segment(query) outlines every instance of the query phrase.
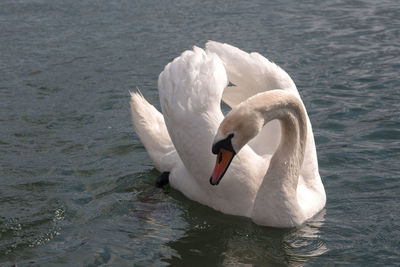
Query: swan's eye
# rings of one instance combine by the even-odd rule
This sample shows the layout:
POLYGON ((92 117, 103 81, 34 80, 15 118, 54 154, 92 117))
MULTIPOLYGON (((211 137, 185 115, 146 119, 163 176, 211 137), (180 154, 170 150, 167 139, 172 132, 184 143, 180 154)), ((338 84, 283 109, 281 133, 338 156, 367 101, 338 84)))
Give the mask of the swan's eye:
POLYGON ((222 163, 221 162, 223 158, 222 155, 222 151, 221 153, 220 151, 218 159, 218 163, 222 163))
POLYGON ((231 133, 226 138, 221 140, 214 144, 213 143, 212 149, 212 153, 217 155, 220 153, 220 149, 223 148, 229 151, 234 152, 234 148, 233 150, 231 139, 232 139, 234 135, 235 134, 231 133))

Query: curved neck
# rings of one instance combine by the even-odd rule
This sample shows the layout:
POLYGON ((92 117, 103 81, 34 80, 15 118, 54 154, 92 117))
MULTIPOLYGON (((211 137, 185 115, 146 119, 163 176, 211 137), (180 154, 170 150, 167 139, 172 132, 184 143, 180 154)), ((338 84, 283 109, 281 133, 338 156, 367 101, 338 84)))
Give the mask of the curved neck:
POLYGON ((301 166, 303 162, 306 144, 307 130, 307 120, 304 108, 300 100, 294 95, 281 90, 275 90, 260 94, 250 101, 254 108, 262 117, 266 123, 274 119, 279 119, 281 126, 281 140, 279 145, 272 157, 266 174, 256 195, 252 212, 252 219, 256 222, 273 226, 292 226, 297 225, 303 221, 303 211, 297 199, 297 188, 301 166))
POLYGON ((306 144, 307 130, 307 121, 305 111, 300 100, 295 96, 282 90, 273 90, 258 95, 249 101, 255 111, 261 114, 265 124, 274 119, 279 119, 281 126, 281 140, 277 149, 271 159, 267 174, 261 186, 273 187, 275 189, 279 188, 288 193, 296 190, 301 166, 303 162, 306 144))

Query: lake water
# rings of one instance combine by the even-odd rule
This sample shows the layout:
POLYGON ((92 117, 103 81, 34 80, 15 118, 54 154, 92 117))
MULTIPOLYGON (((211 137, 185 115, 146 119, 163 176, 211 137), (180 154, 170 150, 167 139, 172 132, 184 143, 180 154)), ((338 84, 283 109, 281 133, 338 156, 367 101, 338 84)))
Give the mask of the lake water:
POLYGON ((299 1, 174 1, 84 0, 80 1, 40 0, 3 0, 0 4, 0 264, 24 266, 49 265, 90 266, 103 264, 109 266, 131 265, 140 266, 260 266, 345 265, 400 265, 400 4, 398 0, 379 1, 369 0, 299 1), (277 229, 257 226, 248 219, 225 215, 191 201, 175 190, 155 188, 154 183, 159 174, 154 168, 143 146, 131 127, 129 109, 129 91, 139 88, 146 98, 158 108, 157 77, 167 63, 193 45, 203 46, 208 39, 232 44, 246 51, 257 51, 282 66, 294 79, 309 113, 314 129, 321 174, 327 194, 327 206, 321 213, 301 227, 290 229, 277 229))

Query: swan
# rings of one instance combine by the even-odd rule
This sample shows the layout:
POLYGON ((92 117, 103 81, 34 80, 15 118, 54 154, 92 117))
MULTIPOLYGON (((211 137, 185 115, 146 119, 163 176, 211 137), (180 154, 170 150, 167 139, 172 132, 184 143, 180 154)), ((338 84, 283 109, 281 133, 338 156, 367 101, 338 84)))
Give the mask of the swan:
POLYGON ((170 185, 192 200, 227 214, 250 217, 256 224, 277 227, 293 227, 299 225, 319 212, 325 206, 326 198, 325 191, 319 174, 316 150, 311 124, 294 82, 284 70, 258 53, 247 53, 231 45, 209 41, 205 50, 195 46, 192 50, 185 51, 166 66, 158 77, 158 88, 162 114, 138 92, 131 94, 131 115, 133 127, 146 149, 156 168, 164 174, 168 174, 170 185), (221 110, 221 99, 233 109, 224 117, 221 110))

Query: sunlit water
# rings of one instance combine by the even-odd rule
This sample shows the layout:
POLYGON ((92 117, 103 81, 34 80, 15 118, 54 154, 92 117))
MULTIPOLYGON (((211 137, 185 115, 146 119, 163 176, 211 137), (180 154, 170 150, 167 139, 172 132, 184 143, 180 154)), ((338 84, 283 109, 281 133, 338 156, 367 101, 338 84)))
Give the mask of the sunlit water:
POLYGON ((170 1, 87 0, 77 1, 22 0, 18 1, 2 0, 0 6, 0 262, 6 265, 114 265, 233 266, 244 264, 259 266, 295 265, 400 265, 400 78, 400 5, 397 0, 385 1, 170 1), (225 215, 186 199, 182 194, 169 188, 163 190, 153 187, 159 174, 154 168, 143 146, 131 127, 129 112, 129 91, 138 87, 149 101, 158 108, 157 77, 167 63, 193 45, 203 46, 208 39, 230 43, 247 51, 257 51, 281 65, 295 80, 309 113, 314 128, 321 173, 328 197, 327 208, 303 226, 292 229, 277 229, 257 226, 248 219, 225 215))

